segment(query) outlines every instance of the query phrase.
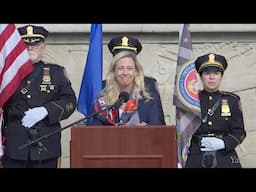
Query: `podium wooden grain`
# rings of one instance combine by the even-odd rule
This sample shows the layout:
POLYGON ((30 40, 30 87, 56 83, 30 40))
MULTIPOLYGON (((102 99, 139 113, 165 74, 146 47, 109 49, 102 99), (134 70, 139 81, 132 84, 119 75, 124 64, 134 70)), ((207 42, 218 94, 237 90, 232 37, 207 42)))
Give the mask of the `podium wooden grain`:
POLYGON ((75 126, 71 128, 70 155, 70 167, 73 168, 177 168, 177 162, 176 132, 174 126, 75 126))

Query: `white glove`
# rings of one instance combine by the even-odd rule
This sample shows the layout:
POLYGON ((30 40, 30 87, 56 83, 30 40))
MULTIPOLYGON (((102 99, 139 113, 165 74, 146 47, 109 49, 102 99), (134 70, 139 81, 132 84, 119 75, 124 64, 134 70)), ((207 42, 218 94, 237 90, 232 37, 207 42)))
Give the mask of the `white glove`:
POLYGON ((182 166, 180 162, 177 163, 177 168, 182 168, 182 166))
POLYGON ((32 108, 32 109, 25 112, 25 116, 22 119, 22 124, 24 127, 29 128, 33 127, 36 123, 45 118, 48 114, 48 112, 45 107, 34 107, 36 108, 32 108))
POLYGON ((201 140, 201 146, 200 150, 203 151, 216 151, 222 149, 226 148, 225 147, 224 141, 222 139, 214 137, 203 137, 201 140))
POLYGON ((0 160, 4 154, 3 148, 2 144, 0 147, 0 160))

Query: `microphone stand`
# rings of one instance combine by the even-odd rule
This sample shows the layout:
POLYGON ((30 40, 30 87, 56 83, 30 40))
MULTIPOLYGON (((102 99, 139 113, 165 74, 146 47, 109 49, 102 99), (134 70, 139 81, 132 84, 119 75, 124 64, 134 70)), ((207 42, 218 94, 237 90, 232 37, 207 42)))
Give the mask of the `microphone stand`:
POLYGON ((106 108, 100 111, 92 113, 85 117, 72 123, 67 125, 64 127, 51 132, 48 134, 46 134, 36 139, 29 142, 18 147, 18 150, 20 150, 32 145, 35 143, 37 143, 44 139, 46 139, 50 136, 63 131, 64 130, 72 126, 76 125, 81 122, 86 120, 102 112, 112 109, 116 107, 116 105, 112 105, 112 106, 106 108))

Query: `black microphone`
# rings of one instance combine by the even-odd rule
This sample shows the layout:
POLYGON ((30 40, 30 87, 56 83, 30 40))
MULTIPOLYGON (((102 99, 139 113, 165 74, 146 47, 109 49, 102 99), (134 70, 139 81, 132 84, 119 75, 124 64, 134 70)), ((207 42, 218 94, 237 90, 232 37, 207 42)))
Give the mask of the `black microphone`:
POLYGON ((121 105, 129 100, 129 93, 125 92, 121 92, 119 95, 119 99, 112 105, 111 109, 117 109, 115 110, 119 109, 119 108, 121 105))

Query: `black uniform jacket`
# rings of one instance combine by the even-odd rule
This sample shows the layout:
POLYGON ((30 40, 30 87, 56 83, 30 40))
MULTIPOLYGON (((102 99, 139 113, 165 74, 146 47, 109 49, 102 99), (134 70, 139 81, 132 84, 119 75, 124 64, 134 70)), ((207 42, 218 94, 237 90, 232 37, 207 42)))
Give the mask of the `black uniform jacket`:
MULTIPOLYGON (((211 93, 204 90, 199 93, 202 117, 206 122, 202 121, 201 125, 193 136, 192 139, 187 162, 186 167, 207 167, 207 161, 215 160, 214 164, 218 167, 225 168, 239 167, 241 166, 237 155, 235 149, 244 139, 246 137, 246 133, 244 127, 244 123, 240 100, 239 96, 233 93, 221 91, 218 91, 211 93), (207 157, 209 153, 200 151, 201 139, 205 136, 210 136, 222 138, 225 144, 225 149, 220 150, 215 153, 213 157, 207 157), (214 105, 218 101, 218 103, 215 113, 211 111, 214 105), (207 116, 207 119, 204 117, 207 116)), ((211 167, 211 162, 208 162, 210 167, 211 167)))
POLYGON ((38 144, 34 144, 31 146, 19 150, 18 147, 34 139, 61 128, 60 121, 66 119, 73 113, 76 107, 76 98, 74 90, 72 89, 70 80, 67 78, 64 67, 54 64, 47 64, 42 61, 34 64, 34 71, 27 77, 23 80, 20 86, 4 107, 4 119, 5 125, 3 133, 6 138, 6 149, 5 154, 11 158, 19 160, 27 160, 29 155, 32 160, 46 159, 55 158, 61 155, 61 133, 59 132, 50 136, 50 137, 43 139, 41 142, 47 151, 42 151, 39 157, 38 152, 38 144), (24 116, 24 112, 31 108, 44 106, 48 110, 48 115, 42 120, 34 125, 30 130, 35 129, 37 134, 32 136, 29 134, 29 129, 22 126, 21 120, 24 116))

